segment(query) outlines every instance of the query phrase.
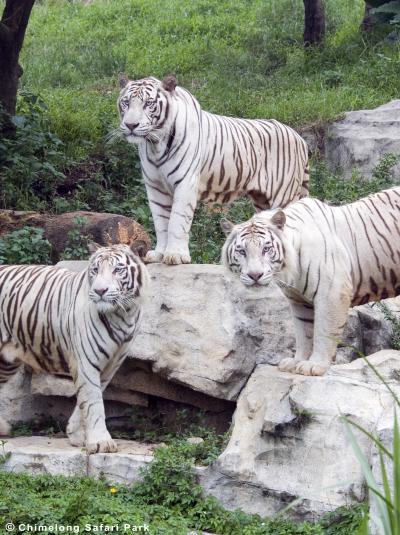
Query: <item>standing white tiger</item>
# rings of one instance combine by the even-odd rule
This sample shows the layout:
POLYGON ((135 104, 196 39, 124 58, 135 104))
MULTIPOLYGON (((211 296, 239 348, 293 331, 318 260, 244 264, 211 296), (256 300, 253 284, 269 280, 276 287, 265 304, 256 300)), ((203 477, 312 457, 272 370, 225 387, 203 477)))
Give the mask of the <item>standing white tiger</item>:
POLYGON ((307 375, 323 375, 335 356, 337 345, 346 322, 349 307, 400 295, 400 187, 379 192, 351 204, 339 207, 332 207, 315 199, 303 199, 291 205, 284 210, 266 211, 256 215, 248 221, 236 226, 224 220, 223 227, 228 237, 223 249, 223 261, 231 271, 239 273, 241 282, 248 286, 264 286, 275 280, 289 299, 295 324, 296 344, 296 357, 284 359, 279 366, 281 370, 307 375))
MULTIPOLYGON (((75 446, 86 446, 88 453, 118 451, 106 427, 102 393, 129 352, 129 346, 135 336, 140 320, 142 299, 148 280, 147 270, 139 258, 125 244, 99 248, 91 258, 87 270, 77 273, 51 266, 0 266, 0 383, 6 382, 17 370, 21 362, 25 362, 36 372, 42 371, 55 374, 70 374, 76 387, 77 403, 66 430, 70 441, 75 446)), ((0 434, 7 434, 9 427, 0 417, 0 434)))
POLYGON ((227 203, 244 194, 249 196, 258 210, 276 207, 284 207, 290 202, 308 195, 308 152, 306 143, 293 129, 274 120, 248 120, 220 116, 202 110, 196 99, 185 89, 177 86, 176 78, 168 76, 162 82, 152 77, 130 82, 124 75, 119 82, 122 88, 118 102, 120 118, 120 130, 128 142, 138 144, 142 171, 156 231, 157 243, 155 250, 149 251, 145 260, 149 262, 164 262, 168 264, 190 263, 190 257, 188 245, 190 228, 198 199, 221 203, 227 203))

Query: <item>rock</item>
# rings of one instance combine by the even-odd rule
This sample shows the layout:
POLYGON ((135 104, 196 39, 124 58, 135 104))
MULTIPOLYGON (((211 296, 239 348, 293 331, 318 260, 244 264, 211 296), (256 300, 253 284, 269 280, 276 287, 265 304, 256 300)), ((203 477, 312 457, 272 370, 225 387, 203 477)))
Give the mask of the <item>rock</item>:
POLYGON ((204 439, 200 437, 189 437, 186 439, 187 443, 188 443, 192 445, 196 445, 204 443, 204 439))
MULTIPOLYGON (((341 169, 346 177, 350 177, 353 167, 358 167, 364 176, 371 177, 373 169, 384 154, 389 153, 400 155, 400 100, 395 100, 371 110, 352 111, 345 114, 345 118, 328 126, 326 130, 325 147, 325 160, 332 169, 341 169)), ((400 162, 398 162, 393 171, 395 177, 400 177, 400 162)))
POLYGON ((74 476, 83 476, 87 474, 86 464, 87 465, 86 455, 82 449, 70 446, 67 439, 51 439, 47 437, 20 437, 7 440, 4 448, 5 452, 10 452, 11 456, 2 466, 2 470, 16 473, 44 474, 74 476))
MULTIPOLYGON (((54 396, 71 397, 75 395, 75 388, 71 379, 58 377, 56 376, 44 373, 32 375, 30 392, 34 395, 54 396)), ((131 405, 148 406, 148 397, 142 393, 134 392, 130 390, 123 390, 113 385, 109 385, 104 393, 104 399, 118 401, 131 405)))
MULTIPOLYGON (((392 347, 393 333, 393 323, 387 319, 381 307, 376 303, 370 303, 368 304, 356 307, 350 310, 348 320, 343 335, 343 340, 338 349, 336 357, 336 363, 341 364, 352 361, 360 356, 360 354, 367 356, 375 353, 383 349, 387 349, 392 347)), ((400 320, 400 299, 398 298, 388 299, 381 302, 387 309, 389 313, 400 320)))
MULTIPOLYGON (((386 448, 391 452, 393 448, 393 440, 394 434, 393 430, 394 412, 389 410, 378 423, 376 433, 377 437, 386 448)), ((370 505, 369 518, 369 535, 382 535, 384 531, 381 521, 375 493, 369 490, 369 501, 370 505)), ((382 478, 380 457, 376 446, 373 446, 372 453, 372 474, 378 486, 379 491, 384 495, 384 490, 382 478)), ((385 461, 389 486, 393 490, 394 486, 393 471, 393 463, 385 456, 385 461)))
MULTIPOLYGON (((258 362, 278 362, 282 357, 292 354, 294 349, 293 327, 287 302, 276 287, 252 290, 246 288, 234 278, 229 277, 221 265, 183 265, 170 267, 163 264, 152 264, 148 266, 152 282, 139 333, 132 345, 132 355, 137 369, 137 362, 147 363, 150 368, 146 371, 137 370, 129 375, 126 368, 133 361, 128 361, 112 383, 117 386, 163 397, 171 388, 167 381, 213 397, 228 400, 235 400, 258 362)), ((61 262, 61 266, 74 270, 83 268, 85 264, 81 262, 61 262)))
MULTIPOLYGON (((393 399, 386 388, 361 359, 348 364, 333 366, 325 377, 306 377, 284 373, 269 365, 258 365, 239 397, 233 423, 232 435, 225 450, 212 468, 204 471, 200 478, 207 491, 213 494, 229 509, 242 508, 248 512, 264 515, 273 515, 296 499, 288 514, 297 519, 315 520, 325 513, 343 505, 362 502, 366 496, 363 473, 349 442, 342 419, 342 414, 354 421, 371 433, 376 431, 383 416, 393 411, 393 399)), ((395 390, 400 392, 400 386, 397 378, 400 370, 400 351, 383 351, 369 358, 395 390)), ((372 444, 364 435, 355 430, 355 435, 367 457, 371 459, 372 444)))
POLYGON ((16 472, 21 472, 33 474, 49 474, 53 475, 105 477, 109 482, 130 484, 141 479, 140 470, 153 460, 154 446, 126 440, 117 440, 119 451, 115 454, 95 454, 88 456, 84 449, 71 446, 67 439, 42 437, 19 437, 6 440, 4 448, 5 452, 10 452, 11 456, 2 466, 2 470, 16 472))

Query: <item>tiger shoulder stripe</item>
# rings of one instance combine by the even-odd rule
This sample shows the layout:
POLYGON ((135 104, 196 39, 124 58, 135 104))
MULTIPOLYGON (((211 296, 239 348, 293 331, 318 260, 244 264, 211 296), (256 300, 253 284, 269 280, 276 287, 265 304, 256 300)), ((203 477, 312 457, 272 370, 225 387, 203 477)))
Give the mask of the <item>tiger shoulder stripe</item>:
POLYGON ((243 284, 250 286, 261 286, 276 281, 288 298, 291 306, 295 327, 297 349, 295 359, 284 359, 279 366, 282 370, 309 375, 322 375, 334 359, 338 342, 345 326, 349 307, 400 295, 400 187, 395 187, 369 196, 348 205, 333 207, 318 200, 309 198, 300 200, 284 209, 261 212, 246 222, 236 226, 225 222, 224 227, 228 237, 223 249, 223 261, 232 272, 238 273, 243 284))
MULTIPOLYGON (((77 404, 68 424, 67 433, 71 443, 78 446, 86 446, 88 453, 116 451, 116 445, 106 428, 102 392, 126 357, 139 325, 148 277, 147 270, 141 261, 128 246, 116 245, 98 249, 92 256, 86 270, 78 273, 52 266, 0 266, 0 383, 4 383, 15 373, 22 362, 26 363, 35 371, 72 376, 76 388, 77 404)), ((4 419, 0 419, 0 433, 4 434, 10 429, 4 419)))
POLYGON ((308 195, 309 180, 307 143, 291 128, 275 120, 257 120, 233 118, 214 114, 203 110, 193 94, 178 85, 174 77, 167 77, 162 82, 153 77, 132 81, 124 77, 118 104, 120 119, 120 131, 127 141, 138 145, 142 171, 156 231, 157 243, 155 250, 148 253, 146 261, 163 261, 170 264, 190 262, 188 243, 193 214, 199 199, 209 202, 228 203, 243 195, 249 196, 257 210, 286 206, 291 202, 308 195))

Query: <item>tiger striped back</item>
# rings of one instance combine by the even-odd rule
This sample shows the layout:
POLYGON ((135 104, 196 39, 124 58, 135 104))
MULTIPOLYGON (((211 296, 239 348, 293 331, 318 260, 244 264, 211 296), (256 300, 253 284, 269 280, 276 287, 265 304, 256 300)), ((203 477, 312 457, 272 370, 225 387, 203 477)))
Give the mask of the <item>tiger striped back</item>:
POLYGON ((203 111, 195 98, 189 91, 177 86, 174 77, 168 77, 161 82, 153 77, 130 82, 124 77, 118 104, 120 119, 120 131, 128 142, 138 144, 142 170, 157 235, 157 244, 155 250, 148 253, 146 261, 163 261, 170 264, 190 262, 188 238, 194 212, 198 199, 220 203, 228 203, 240 196, 247 195, 251 198, 257 210, 286 206, 291 202, 308 195, 308 152, 306 143, 293 129, 275 120, 255 120, 226 117, 203 111))

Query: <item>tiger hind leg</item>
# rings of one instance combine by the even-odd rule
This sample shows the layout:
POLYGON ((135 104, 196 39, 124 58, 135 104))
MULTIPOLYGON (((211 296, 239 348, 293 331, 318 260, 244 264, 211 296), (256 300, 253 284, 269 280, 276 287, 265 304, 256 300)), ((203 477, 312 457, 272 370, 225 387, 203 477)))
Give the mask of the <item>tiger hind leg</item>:
MULTIPOLYGON (((19 358, 21 351, 18 345, 11 342, 5 342, 0 348, 0 384, 4 384, 9 380, 11 376, 15 374, 21 364, 21 360, 19 358)), ((0 436, 8 435, 10 432, 10 426, 0 415, 0 436)))
POLYGON ((266 197, 266 194, 261 192, 262 191, 255 190, 251 190, 247 192, 247 193, 251 200, 256 211, 258 212, 270 209, 271 207, 269 202, 266 197))

